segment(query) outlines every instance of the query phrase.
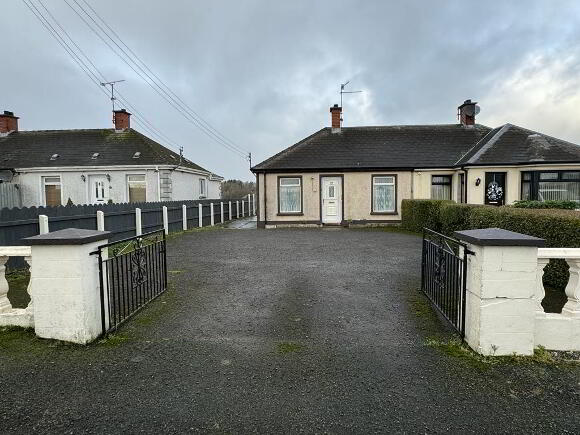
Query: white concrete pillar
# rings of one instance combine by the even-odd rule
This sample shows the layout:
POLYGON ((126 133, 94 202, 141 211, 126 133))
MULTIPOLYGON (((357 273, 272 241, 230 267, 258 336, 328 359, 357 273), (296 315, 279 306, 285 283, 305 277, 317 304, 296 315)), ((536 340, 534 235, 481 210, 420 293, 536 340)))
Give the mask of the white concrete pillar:
POLYGON ((224 221, 224 203, 222 202, 220 202, 220 210, 221 222, 223 225, 224 221))
POLYGON ((9 246, 7 247, 0 247, 0 326, 9 326, 30 327, 34 326, 33 311, 32 313, 33 303, 33 297, 30 282, 28 286, 27 292, 31 298, 29 304, 25 309, 19 308, 13 308, 7 296, 9 286, 5 276, 5 265, 8 259, 12 256, 19 257, 23 257, 30 266, 32 272, 31 255, 31 250, 29 246, 9 246))
POLYGON ((99 245, 106 244, 110 233, 70 228, 24 239, 27 244, 31 245, 31 254, 34 259, 34 266, 31 270, 31 291, 34 298, 34 324, 36 335, 42 338, 54 339, 83 344, 91 342, 103 332, 102 325, 98 255, 91 255, 99 245))
POLYGON ((45 234, 49 232, 49 226, 48 217, 45 215, 39 215, 39 234, 45 234))
POLYGON ((163 219, 163 225, 165 234, 168 235, 169 233, 169 232, 168 211, 166 206, 164 206, 162 207, 163 219))
MULTIPOLYGON (((565 290, 566 295, 568 299, 562 310, 562 313, 575 318, 580 318, 580 258, 567 258, 566 260, 569 266, 570 278, 565 290)), ((578 333, 580 338, 580 330, 578 333)))
POLYGON ((465 338, 470 347, 480 354, 489 355, 533 355, 535 343, 535 331, 537 271, 538 246, 543 246, 545 240, 496 228, 454 232, 457 238, 467 243, 469 248, 474 254, 468 256, 465 338))
POLYGON ((104 231, 105 229, 104 212, 100 210, 99 209, 96 213, 97 226, 97 230, 100 231, 104 231))
POLYGON ((239 218, 240 216, 240 212, 239 201, 236 201, 236 218, 239 218))
POLYGON ((256 216, 256 207, 255 198, 255 194, 252 194, 252 208, 253 212, 252 215, 256 216))
POLYGON ((228 204, 228 220, 232 220, 233 219, 232 212, 232 201, 229 201, 228 204))
POLYGON ((9 258, 8 256, 0 256, 0 313, 12 310, 12 306, 7 296, 9 290, 9 286, 7 281, 5 277, 5 265, 9 258))
POLYGON ((245 200, 243 200, 241 201, 242 217, 246 216, 245 215, 245 200))
POLYGON ((213 202, 211 203, 210 204, 210 225, 213 226, 214 226, 214 206, 213 202))
POLYGON ((183 231, 186 231, 188 229, 187 226, 187 207, 184 203, 182 206, 182 218, 183 222, 182 223, 182 227, 183 231))
POLYGON ((199 221, 198 226, 201 228, 203 225, 203 205, 200 203, 198 206, 198 219, 199 221))
POLYGON ((142 220, 141 209, 136 207, 135 212, 135 222, 136 232, 136 236, 141 236, 142 234, 142 220))

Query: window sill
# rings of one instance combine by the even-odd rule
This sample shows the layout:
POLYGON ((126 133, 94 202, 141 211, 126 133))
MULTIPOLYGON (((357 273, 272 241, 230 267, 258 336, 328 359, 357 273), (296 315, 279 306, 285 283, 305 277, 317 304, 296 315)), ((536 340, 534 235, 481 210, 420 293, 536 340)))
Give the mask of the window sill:
POLYGON ((303 216, 303 213, 301 212, 291 212, 283 213, 285 212, 280 212, 276 214, 278 215, 276 216, 303 216))
POLYGON ((374 215, 396 215, 400 214, 396 211, 392 212, 372 212, 369 214, 374 215))

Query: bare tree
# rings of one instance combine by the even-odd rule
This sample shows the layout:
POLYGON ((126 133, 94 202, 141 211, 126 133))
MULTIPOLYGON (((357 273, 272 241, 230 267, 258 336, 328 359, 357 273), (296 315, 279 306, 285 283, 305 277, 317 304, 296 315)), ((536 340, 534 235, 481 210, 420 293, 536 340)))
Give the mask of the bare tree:
POLYGON ((244 182, 240 180, 237 180, 227 180, 222 183, 222 199, 238 199, 243 197, 251 193, 255 193, 255 182, 244 182))

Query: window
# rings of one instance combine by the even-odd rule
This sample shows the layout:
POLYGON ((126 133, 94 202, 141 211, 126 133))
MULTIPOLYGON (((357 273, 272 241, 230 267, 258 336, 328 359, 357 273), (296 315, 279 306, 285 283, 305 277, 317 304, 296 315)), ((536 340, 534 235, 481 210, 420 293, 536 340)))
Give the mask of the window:
POLYGON ((378 175, 372 177, 372 213, 396 213, 396 177, 393 175, 378 175))
POLYGON ((145 175, 127 175, 128 196, 128 200, 130 203, 141 202, 146 202, 146 180, 145 175))
POLYGON ((50 177, 42 177, 43 186, 44 202, 45 206, 58 206, 62 205, 61 192, 61 181, 59 176, 54 176, 50 177))
POLYGON ((302 213, 302 177, 279 177, 279 188, 278 192, 279 204, 279 213, 302 213))
POLYGON ((528 172, 522 172, 521 177, 521 200, 536 200, 543 201, 560 200, 575 201, 580 204, 580 171, 532 171, 528 172))
POLYGON ((432 178, 431 195, 431 199, 440 200, 451 200, 451 195, 452 175, 433 175, 432 178))
POLYGON ((200 197, 204 197, 207 195, 206 186, 206 179, 202 178, 199 181, 199 183, 200 197))

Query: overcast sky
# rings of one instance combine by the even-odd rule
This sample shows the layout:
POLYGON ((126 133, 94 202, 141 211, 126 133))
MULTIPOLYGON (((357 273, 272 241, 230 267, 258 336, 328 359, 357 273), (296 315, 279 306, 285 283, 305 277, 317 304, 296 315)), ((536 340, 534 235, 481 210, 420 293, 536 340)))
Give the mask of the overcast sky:
MULTIPOLYGON (((478 101, 482 109, 477 121, 493 127, 508 122, 580 143, 580 1, 337 1, 200 1, 86 0, 162 81, 209 123, 243 150, 252 151, 254 165, 330 123, 329 106, 339 102, 339 84, 350 78, 352 89, 365 92, 344 97, 344 126, 400 124, 456 123, 456 107, 467 98, 478 101)), ((20 119, 21 130, 111 127, 110 103, 43 27, 22 0, 4 0, 0 17, 2 36, 0 110, 13 110, 20 119)), ((88 28, 63 0, 41 1, 108 80, 126 79, 119 87, 126 99, 166 137, 183 146, 186 157, 227 178, 252 179, 247 162, 202 133, 156 93, 88 28)), ((50 19, 38 0, 30 0, 50 19)), ((75 0, 89 12, 84 0, 75 0)), ((74 0, 66 0, 81 13, 74 0)), ((134 128, 149 133, 134 123, 134 128)))

